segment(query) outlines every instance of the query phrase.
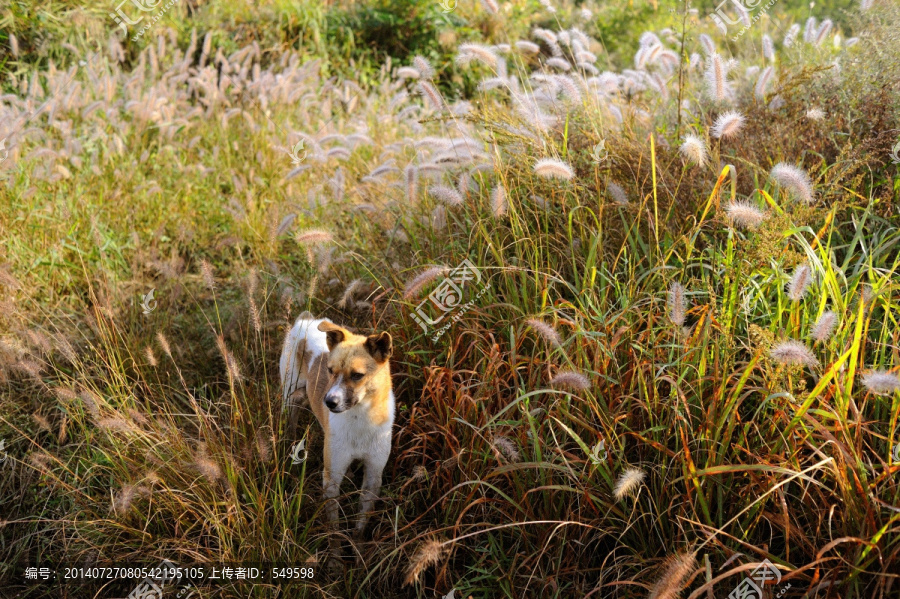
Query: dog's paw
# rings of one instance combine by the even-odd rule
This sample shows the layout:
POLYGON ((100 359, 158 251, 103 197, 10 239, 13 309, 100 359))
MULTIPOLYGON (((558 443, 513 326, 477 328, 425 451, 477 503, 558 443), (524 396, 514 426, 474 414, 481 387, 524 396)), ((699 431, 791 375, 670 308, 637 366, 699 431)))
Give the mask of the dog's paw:
POLYGON ((346 570, 346 566, 343 561, 338 557, 333 555, 328 558, 326 566, 328 570, 331 575, 336 577, 344 574, 346 570))

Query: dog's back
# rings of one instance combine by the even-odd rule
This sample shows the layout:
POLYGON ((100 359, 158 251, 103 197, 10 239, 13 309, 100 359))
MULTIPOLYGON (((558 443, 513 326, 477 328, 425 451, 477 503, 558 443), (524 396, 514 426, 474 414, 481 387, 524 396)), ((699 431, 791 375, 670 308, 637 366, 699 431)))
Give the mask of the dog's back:
POLYGON ((286 336, 280 361, 280 375, 283 393, 283 409, 289 409, 288 425, 292 435, 299 411, 299 404, 303 398, 308 398, 310 407, 324 429, 327 430, 328 419, 322 399, 327 391, 328 381, 327 364, 328 350, 326 334, 317 328, 321 322, 332 322, 328 319, 315 319, 309 312, 303 312, 286 336))

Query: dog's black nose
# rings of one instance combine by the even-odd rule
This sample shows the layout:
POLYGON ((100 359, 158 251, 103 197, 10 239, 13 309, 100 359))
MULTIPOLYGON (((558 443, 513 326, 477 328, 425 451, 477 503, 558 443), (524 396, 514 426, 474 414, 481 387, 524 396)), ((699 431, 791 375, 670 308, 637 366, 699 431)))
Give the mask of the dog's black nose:
POLYGON ((330 398, 326 397, 324 401, 325 404, 328 409, 332 410, 337 406, 337 402, 332 398, 330 398))

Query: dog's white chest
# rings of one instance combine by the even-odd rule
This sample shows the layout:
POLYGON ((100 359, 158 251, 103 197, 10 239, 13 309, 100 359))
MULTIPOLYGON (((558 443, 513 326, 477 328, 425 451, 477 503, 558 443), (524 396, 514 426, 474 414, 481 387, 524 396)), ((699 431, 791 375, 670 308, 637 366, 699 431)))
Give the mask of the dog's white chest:
POLYGON ((392 426, 393 422, 393 397, 391 397, 390 418, 384 423, 378 426, 374 426, 363 410, 353 409, 337 414, 329 412, 329 432, 332 456, 337 452, 351 459, 364 459, 370 456, 387 454, 390 450, 392 426))

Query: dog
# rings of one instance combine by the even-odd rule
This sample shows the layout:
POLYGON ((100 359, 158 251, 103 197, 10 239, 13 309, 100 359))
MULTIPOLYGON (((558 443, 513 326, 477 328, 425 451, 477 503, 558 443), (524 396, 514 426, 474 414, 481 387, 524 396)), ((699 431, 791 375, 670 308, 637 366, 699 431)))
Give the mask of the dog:
POLYGON ((383 470, 390 454, 395 405, 389 362, 392 352, 392 336, 386 332, 363 336, 352 333, 326 318, 316 319, 309 312, 303 312, 286 336, 280 361, 280 371, 284 408, 289 408, 287 432, 293 436, 301 402, 306 399, 324 432, 324 461, 323 484, 328 519, 333 525, 338 518, 337 498, 341 484, 351 463, 358 459, 364 462, 365 470, 359 514, 356 526, 356 535, 361 536, 381 487, 383 470))

